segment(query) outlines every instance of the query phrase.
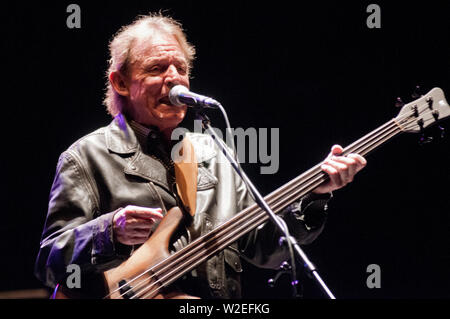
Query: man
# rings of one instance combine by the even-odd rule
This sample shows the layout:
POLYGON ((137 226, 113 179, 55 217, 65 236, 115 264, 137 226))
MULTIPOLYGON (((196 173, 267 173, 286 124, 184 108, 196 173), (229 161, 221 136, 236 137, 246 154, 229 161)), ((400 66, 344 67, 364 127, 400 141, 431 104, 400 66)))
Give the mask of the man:
MULTIPOLYGON (((159 15, 143 16, 119 31, 110 44, 111 56, 105 103, 114 119, 111 124, 80 139, 61 155, 51 192, 48 212, 36 266, 36 275, 48 286, 64 285, 67 276, 66 267, 72 263, 81 267, 83 287, 93 292, 96 275, 117 266, 132 255, 136 248, 147 240, 170 208, 183 205, 177 193, 173 165, 169 154, 172 146, 171 134, 186 115, 186 107, 173 107, 168 98, 170 88, 178 84, 189 87, 189 76, 195 52, 193 46, 188 43, 180 25, 170 18, 159 15)), ((192 134, 192 143, 198 158, 197 202, 195 214, 173 238, 171 248, 177 250, 227 220, 253 202, 243 183, 227 162, 219 160, 220 152, 208 142, 208 135, 192 134)), ((287 256, 286 251, 278 246, 279 234, 271 223, 266 223, 189 273, 179 284, 188 293, 205 298, 241 298, 240 277, 242 258, 260 267, 277 268, 287 256)), ((297 203, 298 210, 287 210, 281 214, 300 244, 306 244, 315 239, 322 230, 326 217, 326 208, 332 192, 350 182, 356 173, 366 165, 365 159, 358 155, 338 156, 342 151, 341 146, 334 146, 321 168, 330 176, 329 180, 297 203)))

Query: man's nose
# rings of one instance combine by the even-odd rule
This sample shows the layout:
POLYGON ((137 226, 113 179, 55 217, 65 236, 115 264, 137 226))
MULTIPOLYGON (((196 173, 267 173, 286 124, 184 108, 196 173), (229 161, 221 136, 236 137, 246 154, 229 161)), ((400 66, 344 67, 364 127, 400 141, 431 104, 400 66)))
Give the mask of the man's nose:
POLYGON ((170 88, 171 88, 176 85, 181 84, 181 76, 178 71, 176 67, 174 65, 170 65, 167 69, 165 79, 165 84, 170 88))

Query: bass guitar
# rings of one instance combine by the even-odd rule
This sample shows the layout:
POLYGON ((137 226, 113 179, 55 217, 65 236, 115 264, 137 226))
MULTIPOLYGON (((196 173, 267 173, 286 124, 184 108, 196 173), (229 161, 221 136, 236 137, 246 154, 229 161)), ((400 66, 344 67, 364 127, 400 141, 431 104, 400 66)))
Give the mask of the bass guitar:
MULTIPOLYGON (((119 299, 196 298, 177 291, 172 291, 170 286, 179 278, 231 244, 244 235, 268 220, 268 215, 255 204, 239 213, 207 234, 198 238, 177 252, 169 254, 169 246, 170 240, 183 219, 183 213, 178 207, 172 208, 162 220, 158 227, 145 243, 140 246, 129 258, 117 267, 104 272, 103 276, 106 292, 104 298, 119 299)), ((353 153, 365 156, 394 137, 404 132, 421 133, 426 128, 450 116, 450 108, 440 87, 434 89, 412 102, 403 106, 397 116, 343 149, 343 156, 353 153)), ((321 170, 321 162, 276 190, 265 197, 266 201, 275 213, 279 213, 284 208, 308 193, 327 180, 328 175, 321 170)), ((52 298, 68 298, 68 290, 63 291, 57 287, 52 298)))

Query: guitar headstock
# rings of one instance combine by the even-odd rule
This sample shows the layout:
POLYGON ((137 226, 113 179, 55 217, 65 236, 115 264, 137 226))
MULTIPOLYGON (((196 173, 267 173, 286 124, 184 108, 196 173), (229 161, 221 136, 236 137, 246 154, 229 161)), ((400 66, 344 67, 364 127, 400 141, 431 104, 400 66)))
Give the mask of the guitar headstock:
POLYGON ((402 131, 415 133, 422 132, 427 127, 450 116, 450 107, 444 96, 444 92, 439 88, 434 88, 428 92, 428 93, 413 101, 403 106, 395 120, 397 124, 401 129, 402 131))

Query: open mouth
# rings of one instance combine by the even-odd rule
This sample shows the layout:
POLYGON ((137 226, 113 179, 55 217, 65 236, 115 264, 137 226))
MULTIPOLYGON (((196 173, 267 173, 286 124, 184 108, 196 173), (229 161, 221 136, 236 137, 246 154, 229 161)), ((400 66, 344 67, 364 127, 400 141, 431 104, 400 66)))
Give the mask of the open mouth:
POLYGON ((173 106, 168 96, 165 96, 163 97, 158 100, 159 104, 165 104, 169 106, 173 106))

